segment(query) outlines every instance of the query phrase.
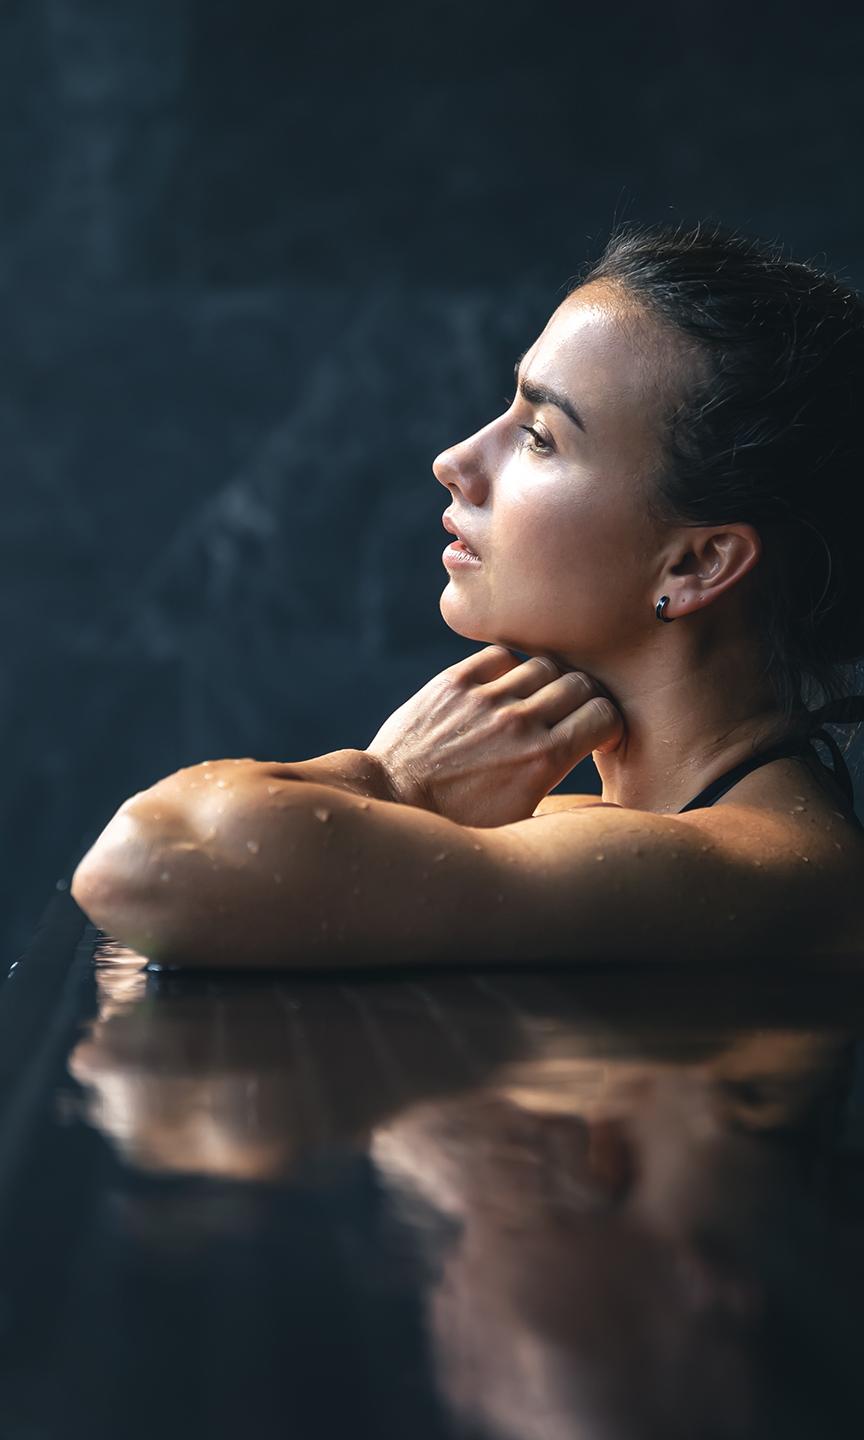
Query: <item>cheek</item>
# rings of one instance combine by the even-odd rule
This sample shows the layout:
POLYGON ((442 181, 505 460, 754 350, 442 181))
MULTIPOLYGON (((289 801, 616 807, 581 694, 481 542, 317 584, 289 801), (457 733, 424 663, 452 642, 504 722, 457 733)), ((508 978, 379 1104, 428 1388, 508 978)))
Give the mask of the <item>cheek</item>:
POLYGON ((532 579, 535 584, 539 574, 533 567, 539 563, 547 583, 563 583, 572 588, 580 588, 580 578, 607 571, 621 553, 621 542, 629 527, 613 496, 595 480, 587 478, 579 482, 569 479, 564 483, 524 484, 508 498, 506 509, 496 515, 493 558, 521 559, 532 562, 532 579))

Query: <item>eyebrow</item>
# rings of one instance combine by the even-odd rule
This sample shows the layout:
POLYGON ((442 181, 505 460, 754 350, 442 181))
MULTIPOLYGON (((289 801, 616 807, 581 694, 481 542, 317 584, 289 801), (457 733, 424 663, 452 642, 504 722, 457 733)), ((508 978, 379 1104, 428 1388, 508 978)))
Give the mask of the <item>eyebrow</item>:
POLYGON ((520 380, 519 368, 527 350, 518 357, 514 367, 514 375, 518 390, 525 400, 536 405, 549 404, 558 408, 584 433, 586 428, 580 416, 566 395, 529 380, 520 380))

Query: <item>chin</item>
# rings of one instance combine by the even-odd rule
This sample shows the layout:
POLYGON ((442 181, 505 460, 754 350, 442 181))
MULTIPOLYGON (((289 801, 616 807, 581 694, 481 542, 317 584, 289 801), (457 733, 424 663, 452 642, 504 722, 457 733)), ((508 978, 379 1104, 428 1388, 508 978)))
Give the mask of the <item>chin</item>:
POLYGON ((440 613, 448 627, 458 635, 485 644, 501 643, 496 636, 490 633, 492 627, 483 625, 481 618, 476 613, 472 614, 472 607, 460 597, 451 593, 449 584, 443 592, 439 602, 440 613))

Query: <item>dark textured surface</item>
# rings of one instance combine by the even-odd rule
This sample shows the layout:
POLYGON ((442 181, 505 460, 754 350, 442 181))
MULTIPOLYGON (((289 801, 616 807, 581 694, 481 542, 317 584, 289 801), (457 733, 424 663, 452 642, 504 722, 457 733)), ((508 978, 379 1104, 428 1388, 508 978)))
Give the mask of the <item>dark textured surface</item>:
MULTIPOLYGON (((468 648, 439 619, 441 492, 429 467, 438 450, 494 414, 510 384, 513 359, 535 336, 565 284, 617 216, 713 216, 786 241, 864 280, 864 217, 859 192, 861 16, 834 25, 821 14, 678 2, 659 7, 545 5, 540 18, 501 3, 294 7, 277 0, 99 0, 5 0, 0 10, 0 441, 3 656, 0 703, 3 940, 9 960, 24 944, 49 892, 126 796, 180 765, 217 755, 296 758, 367 741, 396 703, 468 648)), ((589 761, 578 788, 597 788, 589 761)))
POLYGON ((859 978, 830 973, 708 975, 397 971, 311 978, 279 974, 148 974, 139 956, 97 935, 68 896, 55 895, 33 942, 0 992, 0 1436, 15 1440, 234 1440, 334 1440, 347 1434, 386 1440, 619 1440, 797 1440, 861 1434, 864 1417, 858 1315, 864 1253, 864 1011, 859 978))

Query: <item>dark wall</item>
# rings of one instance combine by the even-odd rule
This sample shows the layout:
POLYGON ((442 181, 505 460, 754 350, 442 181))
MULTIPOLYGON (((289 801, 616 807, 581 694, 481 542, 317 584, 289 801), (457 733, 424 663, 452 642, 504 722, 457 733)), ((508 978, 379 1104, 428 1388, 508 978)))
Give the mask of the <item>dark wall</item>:
MULTIPOLYGON (((300 6, 271 0, 2 0, 0 7, 0 450, 3 493, 0 811, 6 839, 2 902, 6 955, 12 960, 49 896, 124 797, 181 765, 219 755, 295 758, 367 742, 387 713, 436 671, 474 647, 449 633, 439 615, 442 492, 429 470, 435 453, 500 409, 516 355, 535 337, 568 280, 617 218, 714 217, 786 242, 864 282, 864 207, 860 194, 862 17, 832 25, 821 12, 679 0, 662 8, 556 4, 528 8, 494 0, 300 6)), ((589 762, 581 786, 598 788, 589 762)))

